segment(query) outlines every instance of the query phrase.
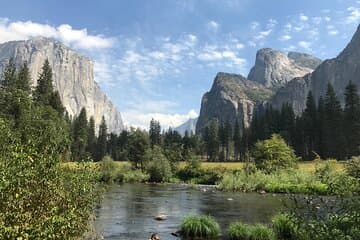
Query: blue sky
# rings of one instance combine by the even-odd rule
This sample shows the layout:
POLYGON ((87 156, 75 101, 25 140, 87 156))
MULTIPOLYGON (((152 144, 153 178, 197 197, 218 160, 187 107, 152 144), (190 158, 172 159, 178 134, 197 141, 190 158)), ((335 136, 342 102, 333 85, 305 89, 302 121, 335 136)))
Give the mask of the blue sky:
POLYGON ((79 0, 45 1, 25 1, 13 0, 2 2, 0 10, 0 42, 30 38, 36 36, 52 37, 94 59, 96 80, 109 97, 119 107, 125 124, 146 127, 152 117, 158 119, 164 127, 176 126, 190 117, 196 117, 200 108, 201 97, 210 87, 217 72, 222 71, 242 74, 246 76, 253 64, 256 52, 259 48, 268 47, 285 51, 296 51, 309 53, 323 59, 334 57, 343 49, 350 39, 360 21, 360 0, 308 0, 300 1, 280 0, 276 1, 254 0, 205 0, 199 1, 181 0, 131 0, 83 1, 79 0))

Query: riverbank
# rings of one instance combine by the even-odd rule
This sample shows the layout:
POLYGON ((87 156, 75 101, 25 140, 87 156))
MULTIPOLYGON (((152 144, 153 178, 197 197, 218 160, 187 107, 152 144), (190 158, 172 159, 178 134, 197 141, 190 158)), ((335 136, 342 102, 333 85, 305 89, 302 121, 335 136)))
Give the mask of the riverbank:
MULTIPOLYGON (((243 163, 228 163, 202 162, 199 168, 190 168, 185 162, 181 162, 177 165, 176 170, 167 182, 179 184, 184 183, 192 185, 202 184, 211 185, 216 185, 217 189, 225 191, 284 193, 313 194, 327 195, 346 194, 358 194, 359 188, 359 181, 348 175, 344 169, 344 163, 333 161, 314 161, 312 162, 301 162, 297 164, 296 168, 281 170, 268 174, 258 170, 254 169, 243 163)), ((113 161, 110 166, 101 165, 101 162, 95 163, 64 163, 63 166, 72 169, 86 169, 93 172, 97 177, 98 181, 109 183, 134 183, 138 182, 143 183, 149 182, 149 175, 141 170, 132 168, 130 162, 121 162, 113 161)))

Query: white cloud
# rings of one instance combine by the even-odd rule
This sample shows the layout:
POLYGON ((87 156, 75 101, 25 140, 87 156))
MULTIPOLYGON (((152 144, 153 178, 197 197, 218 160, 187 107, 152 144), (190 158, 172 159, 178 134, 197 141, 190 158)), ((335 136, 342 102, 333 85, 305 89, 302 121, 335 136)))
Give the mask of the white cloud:
POLYGON ((328 31, 328 34, 333 36, 334 35, 338 35, 339 33, 339 31, 335 29, 333 30, 328 31))
POLYGON ((42 37, 53 38, 73 47, 81 49, 100 49, 109 48, 113 46, 115 42, 115 38, 107 38, 101 35, 92 35, 87 32, 87 29, 73 29, 69 24, 63 24, 56 27, 46 24, 37 23, 30 21, 20 21, 12 22, 8 19, 2 19, 0 22, 0 43, 17 40, 25 40, 29 39, 33 37, 42 37))
POLYGON ((358 24, 360 20, 360 8, 354 7, 349 7, 348 9, 347 7, 348 14, 349 14, 346 19, 346 22, 350 24, 351 23, 353 23, 358 24))
POLYGON ((289 35, 283 35, 278 39, 281 41, 288 41, 289 40, 293 38, 289 35))
POLYGON ((302 13, 301 13, 299 17, 300 20, 303 21, 308 21, 309 17, 305 15, 302 13))
POLYGON ((268 36, 272 31, 272 29, 269 29, 265 31, 260 31, 254 38, 255 40, 259 40, 264 38, 268 36))
POLYGON ((220 26, 220 24, 215 21, 212 20, 208 22, 207 25, 208 29, 212 31, 217 32, 220 26))
POLYGON ((157 112, 143 113, 145 112, 135 110, 127 111, 123 112, 122 114, 124 119, 126 120, 125 125, 130 125, 134 127, 138 127, 142 129, 148 129, 150 121, 152 118, 159 121, 162 128, 163 129, 167 129, 170 127, 174 128, 180 125, 189 119, 198 117, 198 116, 197 112, 193 109, 191 109, 188 113, 182 114, 169 114, 157 112))
POLYGON ((298 44, 299 46, 306 50, 310 51, 312 50, 311 47, 311 42, 305 41, 299 41, 298 44))
POLYGON ((325 21, 330 22, 331 20, 331 18, 327 16, 325 16, 324 19, 325 21))

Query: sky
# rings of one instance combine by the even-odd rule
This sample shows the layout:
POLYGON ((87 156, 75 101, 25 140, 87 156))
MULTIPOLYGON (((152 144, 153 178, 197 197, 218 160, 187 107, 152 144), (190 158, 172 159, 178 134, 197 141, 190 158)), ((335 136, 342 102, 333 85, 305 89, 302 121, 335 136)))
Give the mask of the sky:
POLYGON ((134 0, 70 0, 28 0, 2 1, 0 11, 0 43, 13 40, 20 40, 38 36, 53 38, 89 57, 94 60, 95 80, 118 108, 126 125, 147 128, 151 117, 159 120, 163 128, 178 126, 189 118, 198 117, 202 95, 210 89, 217 72, 229 72, 247 75, 255 60, 256 52, 259 48, 269 47, 286 52, 293 51, 309 53, 322 59, 333 58, 343 49, 350 40, 360 21, 360 0, 305 0, 301 1, 279 0, 268 1, 262 0, 134 0))

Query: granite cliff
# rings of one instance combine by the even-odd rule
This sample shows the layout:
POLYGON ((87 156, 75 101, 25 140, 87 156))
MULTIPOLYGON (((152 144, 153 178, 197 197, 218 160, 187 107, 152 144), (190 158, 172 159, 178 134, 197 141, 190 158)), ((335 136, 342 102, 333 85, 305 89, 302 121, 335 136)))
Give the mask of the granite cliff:
POLYGON ((301 77, 293 79, 280 89, 279 89, 270 102, 273 106, 279 108, 283 103, 288 102, 292 104, 296 113, 301 113, 305 107, 306 97, 310 89, 316 99, 325 95, 326 89, 329 82, 333 85, 337 95, 342 103, 344 103, 344 91, 347 84, 351 81, 360 87, 360 24, 351 41, 341 53, 335 58, 326 60, 319 65, 313 72, 301 77))
POLYGON ((55 89, 59 92, 61 100, 67 111, 72 116, 76 116, 80 111, 84 106, 89 116, 93 116, 97 127, 100 123, 102 116, 104 116, 108 126, 108 131, 119 133, 123 128, 123 123, 120 113, 114 105, 101 90, 94 79, 93 62, 90 58, 83 56, 75 51, 54 40, 45 38, 35 38, 27 41, 14 41, 0 44, 0 73, 11 57, 15 60, 16 64, 19 65, 25 61, 28 62, 32 79, 32 84, 36 85, 37 78, 45 59, 48 59, 53 71, 55 89))

